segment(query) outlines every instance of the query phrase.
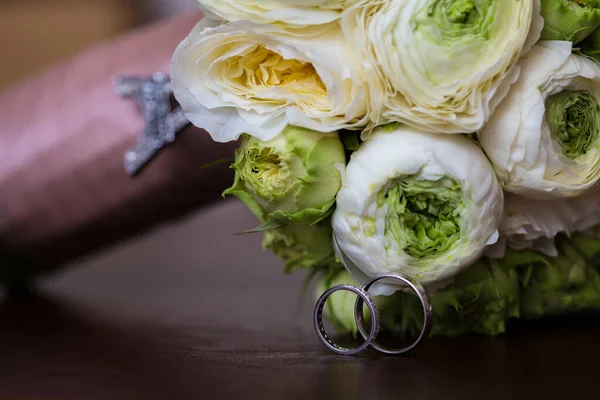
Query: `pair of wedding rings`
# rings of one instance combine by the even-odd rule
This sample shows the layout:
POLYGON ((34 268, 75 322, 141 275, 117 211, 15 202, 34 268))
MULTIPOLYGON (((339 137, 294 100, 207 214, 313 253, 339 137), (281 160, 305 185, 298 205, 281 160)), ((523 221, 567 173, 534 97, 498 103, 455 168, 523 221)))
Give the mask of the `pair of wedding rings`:
POLYGON ((408 277, 397 275, 383 275, 374 278, 362 287, 346 284, 333 287, 326 291, 319 299, 315 307, 313 318, 316 332, 321 341, 332 351, 341 355, 355 355, 371 347, 382 353, 390 355, 400 355, 408 353, 415 349, 428 336, 431 329, 433 318, 431 300, 425 288, 418 282, 408 277), (398 283, 404 287, 408 287, 417 294, 422 306, 424 321, 422 329, 416 340, 407 347, 395 349, 377 343, 376 339, 380 330, 380 320, 379 309, 368 292, 375 284, 383 281, 398 283), (335 343, 326 332, 323 322, 323 311, 325 304, 329 297, 339 291, 348 291, 357 295, 354 312, 355 322, 364 341, 360 346, 351 349, 343 347, 335 343), (371 315, 370 331, 365 328, 365 319, 363 313, 363 304, 365 303, 371 315))

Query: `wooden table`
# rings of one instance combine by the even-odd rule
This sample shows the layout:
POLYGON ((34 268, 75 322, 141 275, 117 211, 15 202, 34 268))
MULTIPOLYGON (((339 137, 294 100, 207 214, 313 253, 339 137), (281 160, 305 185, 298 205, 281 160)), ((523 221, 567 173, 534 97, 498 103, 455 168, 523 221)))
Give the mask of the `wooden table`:
POLYGON ((185 221, 126 244, 75 266, 44 284, 37 297, 18 303, 0 302, 0 399, 9 399, 237 399, 379 399, 501 399, 598 398, 597 380, 600 372, 600 322, 597 316, 570 318, 513 328, 511 335, 497 339, 476 337, 457 340, 431 340, 410 358, 391 358, 368 354, 362 357, 346 358, 330 354, 314 335, 311 321, 312 299, 299 311, 299 291, 304 275, 284 276, 280 261, 260 250, 260 236, 232 236, 255 225, 255 220, 238 202, 224 202, 185 221))

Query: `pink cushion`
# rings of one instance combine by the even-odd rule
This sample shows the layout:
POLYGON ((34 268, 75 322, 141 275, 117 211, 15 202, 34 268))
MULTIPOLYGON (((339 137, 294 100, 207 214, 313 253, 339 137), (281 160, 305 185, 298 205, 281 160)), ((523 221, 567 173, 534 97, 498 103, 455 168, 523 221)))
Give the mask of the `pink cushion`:
POLYGON ((116 97, 112 81, 117 74, 133 74, 150 75, 157 71, 168 72, 170 59, 176 46, 189 32, 202 15, 194 12, 140 30, 86 50, 69 61, 0 93, 0 240, 37 261, 49 265, 57 265, 170 218, 176 217, 214 198, 230 178, 226 166, 200 171, 199 166, 232 154, 232 146, 214 144, 205 132, 191 129, 180 137, 178 144, 162 152, 139 177, 131 179, 124 173, 122 159, 124 151, 134 143, 143 128, 143 120, 135 103, 116 97))

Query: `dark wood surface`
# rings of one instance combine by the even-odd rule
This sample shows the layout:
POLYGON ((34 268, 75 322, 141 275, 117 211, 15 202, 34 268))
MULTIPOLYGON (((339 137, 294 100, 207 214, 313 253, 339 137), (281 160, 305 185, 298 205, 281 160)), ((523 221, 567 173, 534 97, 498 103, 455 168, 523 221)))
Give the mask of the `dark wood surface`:
POLYGON ((255 225, 255 219, 237 202, 224 202, 187 220, 122 245, 108 252, 73 266, 44 284, 37 295, 27 300, 0 303, 0 399, 283 399, 378 399, 483 399, 598 398, 597 382, 600 376, 600 320, 591 315, 514 327, 511 334, 501 338, 466 338, 458 340, 430 340, 410 358, 380 357, 374 354, 348 358, 331 355, 318 341, 311 324, 312 298, 301 308, 298 293, 305 275, 284 276, 280 262, 260 249, 260 236, 232 236, 255 225))

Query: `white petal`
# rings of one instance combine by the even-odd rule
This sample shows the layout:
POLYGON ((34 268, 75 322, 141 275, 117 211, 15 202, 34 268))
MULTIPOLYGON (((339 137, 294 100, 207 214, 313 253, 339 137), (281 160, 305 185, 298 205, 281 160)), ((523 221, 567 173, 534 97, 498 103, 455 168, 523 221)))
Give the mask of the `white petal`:
MULTIPOLYGON (((540 37, 543 21, 540 15, 540 0, 494 0, 492 12, 497 12, 491 25, 492 36, 481 41, 475 35, 471 41, 463 38, 449 44, 445 43, 443 33, 431 27, 432 32, 424 33, 415 27, 424 26, 419 19, 430 20, 429 8, 432 3, 421 0, 356 0, 343 12, 341 22, 342 28, 364 60, 363 64, 368 76, 371 93, 371 119, 375 125, 391 122, 400 122, 428 132, 447 133, 470 133, 480 130, 489 118, 495 107, 507 93, 509 85, 517 79, 519 72, 516 63, 540 37)), ((369 130, 363 136, 368 138, 369 130)))
POLYGON ((512 85, 506 97, 498 106, 488 123, 479 133, 479 141, 491 160, 504 188, 508 191, 535 199, 548 200, 559 197, 571 197, 581 195, 594 187, 600 178, 600 146, 596 146, 586 155, 575 160, 568 159, 552 138, 545 116, 545 104, 548 97, 564 90, 586 90, 593 94, 600 100, 600 66, 595 62, 578 55, 572 54, 572 46, 571 42, 555 41, 541 41, 533 47, 519 63, 521 73, 517 82, 512 85))
POLYGON ((503 242, 512 248, 519 250, 526 249, 531 249, 539 251, 550 256, 554 256, 558 253, 554 246, 555 238, 560 233, 569 235, 586 230, 600 224, 600 193, 597 189, 582 196, 566 199, 551 200, 549 201, 528 199, 514 194, 506 194, 505 199, 505 215, 500 226, 500 233, 503 242))
POLYGON ((217 26, 213 19, 201 22, 179 46, 174 55, 171 70, 175 96, 193 124, 208 131, 215 140, 221 142, 236 140, 243 132, 264 140, 270 140, 287 125, 295 125, 323 132, 330 132, 342 129, 361 129, 368 124, 368 92, 360 64, 346 43, 339 28, 323 30, 315 37, 300 36, 276 26, 242 21, 217 26), (241 59, 256 50, 280 57, 279 68, 291 68, 287 60, 297 60, 302 69, 290 71, 296 74, 284 87, 279 82, 285 78, 267 75, 268 81, 261 80, 264 74, 276 74, 267 66, 241 63, 241 59), (320 79, 325 89, 316 83, 320 79), (247 68, 257 68, 251 72, 247 68))
POLYGON ((398 126, 392 134, 383 129, 377 129, 371 138, 354 153, 346 169, 346 181, 337 198, 337 206, 332 223, 340 257, 346 264, 349 271, 358 282, 364 282, 370 278, 387 273, 394 273, 408 275, 428 285, 450 278, 477 260, 487 245, 496 242, 503 208, 503 194, 487 158, 479 148, 463 136, 427 134, 405 126, 398 126), (461 236, 448 253, 425 259, 415 259, 398 247, 397 243, 390 243, 386 233, 386 222, 387 206, 377 206, 377 196, 394 181, 409 177, 415 177, 421 180, 438 181, 442 178, 448 177, 458 182, 462 190, 465 208, 461 215, 461 236), (365 221, 375 221, 375 234, 365 234, 365 221))
POLYGON ((293 28, 325 24, 336 21, 340 16, 341 11, 347 1, 343 0, 262 0, 258 1, 240 0, 199 0, 204 9, 229 21, 247 20, 258 23, 278 23, 284 26, 289 26, 293 28))

